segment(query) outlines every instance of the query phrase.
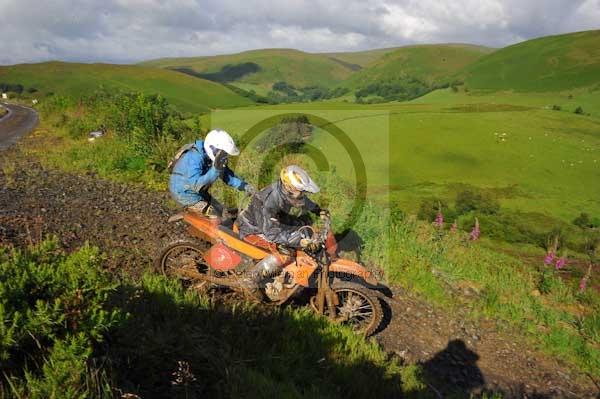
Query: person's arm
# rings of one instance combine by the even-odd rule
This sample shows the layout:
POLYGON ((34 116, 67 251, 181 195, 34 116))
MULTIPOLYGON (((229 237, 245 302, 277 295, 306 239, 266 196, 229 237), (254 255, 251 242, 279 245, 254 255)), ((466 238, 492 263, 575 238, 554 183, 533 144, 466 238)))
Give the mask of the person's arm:
POLYGON ((223 171, 222 180, 228 185, 241 191, 245 191, 244 190, 247 184, 244 180, 234 174, 234 172, 227 166, 226 165, 223 171))
POLYGON ((317 204, 311 200, 307 197, 305 197, 305 200, 304 209, 316 215, 319 215, 322 210, 322 208, 317 204))

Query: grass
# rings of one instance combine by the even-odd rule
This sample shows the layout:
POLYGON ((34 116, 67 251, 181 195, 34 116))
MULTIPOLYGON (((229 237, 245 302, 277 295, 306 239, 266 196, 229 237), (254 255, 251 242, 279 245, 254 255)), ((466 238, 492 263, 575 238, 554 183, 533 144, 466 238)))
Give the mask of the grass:
MULTIPOLYGON (((576 369, 595 375, 600 374, 600 353, 597 348, 597 323, 593 316, 600 308, 598 294, 577 295, 577 281, 563 282, 554 274, 547 275, 547 270, 530 266, 514 257, 495 250, 493 242, 485 241, 483 245, 470 243, 461 233, 443 233, 424 223, 396 216, 392 223, 386 208, 369 202, 352 229, 363 241, 362 260, 368 264, 383 268, 388 282, 405 286, 433 302, 450 309, 459 306, 470 307, 472 318, 487 317, 505 322, 508 331, 517 331, 529 339, 533 345, 565 361, 576 369), (471 286, 476 293, 475 297, 464 297, 460 291, 463 286, 471 286), (546 288, 539 294, 540 284, 546 288)), ((119 180, 144 182, 148 187, 165 189, 166 175, 146 171, 143 165, 115 167, 115 159, 128 158, 126 146, 110 138, 91 144, 84 141, 73 140, 64 136, 51 152, 44 146, 45 161, 62 168, 94 170, 105 176, 119 180)), ((337 168, 335 173, 324 171, 314 174, 323 191, 317 201, 330 207, 339 233, 350 208, 354 189, 340 176, 343 168, 337 168)), ((257 176, 260 165, 256 160, 262 156, 247 148, 235 169, 244 176, 257 176)), ((239 114, 234 120, 237 124, 223 125, 235 131, 254 118, 260 120, 267 115, 252 110, 245 121, 238 112, 228 111, 223 117, 239 114)), ((303 162, 310 167, 316 167, 302 157, 297 157, 294 162, 303 162)), ((217 198, 225 197, 217 185, 213 190, 217 198)), ((542 258, 541 250, 531 255, 542 258)), ((272 111, 265 109, 266 114, 271 115, 272 111)), ((371 162, 376 158, 368 157, 371 162)))
POLYGON ((44 94, 53 93, 76 97, 89 96, 96 90, 100 88, 140 92, 148 94, 160 94, 181 110, 191 112, 205 112, 211 109, 250 105, 251 101, 216 83, 192 77, 172 71, 138 66, 102 64, 84 64, 57 62, 48 62, 36 64, 25 64, 10 66, 0 66, 0 82, 19 83, 24 85, 26 89, 33 87, 44 94))
POLYGON ((263 49, 228 55, 200 57, 159 59, 145 62, 140 65, 162 68, 177 67, 189 67, 198 72, 216 72, 226 65, 233 65, 250 62, 260 65, 261 71, 249 74, 237 80, 236 83, 243 83, 267 87, 278 81, 285 81, 298 87, 315 85, 330 86, 337 84, 352 74, 352 69, 322 54, 313 54, 291 49, 263 49))
POLYGON ((125 276, 119 278, 102 270, 102 256, 95 248, 86 246, 70 254, 64 253, 52 239, 22 251, 0 249, 0 285, 4 293, 0 305, 0 315, 4 321, 0 336, 0 347, 2 356, 0 394, 4 397, 30 398, 129 397, 159 398, 236 397, 254 398, 272 396, 286 398, 397 397, 403 391, 421 397, 427 394, 418 369, 414 366, 403 367, 388 358, 375 342, 365 340, 344 327, 331 324, 306 309, 262 309, 251 305, 212 301, 207 297, 183 289, 179 283, 148 272, 137 282, 125 276))
POLYGON ((479 60, 466 68, 459 74, 465 77, 466 85, 470 88, 498 90, 512 90, 524 92, 553 92, 598 84, 600 73, 600 51, 598 45, 600 38, 600 30, 554 35, 527 41, 503 48, 479 60))
POLYGON ((0 105, 0 118, 7 114, 8 112, 8 110, 0 105))
MULTIPOLYGON (((484 245, 470 242, 464 233, 454 233, 417 222, 413 219, 408 218, 389 225, 388 260, 378 263, 385 265, 388 280, 402 285, 450 309, 456 306, 468 308, 472 318, 486 317, 505 322, 506 331, 513 335, 518 330, 536 347, 566 361, 575 368, 600 377, 600 352, 595 334, 598 328, 596 315, 600 309, 600 297, 597 292, 588 291, 585 298, 577 292, 576 282, 563 282, 551 268, 533 268, 511 256, 500 253, 484 245), (538 291, 542 276, 546 276, 548 289, 540 295, 538 291), (467 297, 463 292, 464 287, 469 287, 471 292, 467 297)), ((369 223, 369 230, 360 232, 367 243, 365 256, 381 257, 381 240, 386 238, 376 234, 386 229, 386 222, 377 222, 382 219, 372 215, 365 218, 359 226, 369 223)))

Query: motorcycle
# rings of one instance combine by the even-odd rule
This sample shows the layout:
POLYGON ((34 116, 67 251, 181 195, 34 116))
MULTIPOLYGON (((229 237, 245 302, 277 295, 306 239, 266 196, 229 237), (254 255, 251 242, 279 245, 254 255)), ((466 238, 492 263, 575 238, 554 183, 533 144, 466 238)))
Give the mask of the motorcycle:
POLYGON ((263 278, 260 285, 265 302, 281 306, 303 293, 308 294, 308 303, 317 314, 326 316, 332 322, 349 324, 356 332, 371 335, 376 331, 383 319, 383 310, 379 299, 378 282, 374 275, 360 264, 336 256, 331 249, 329 217, 325 218, 322 228, 318 231, 311 226, 304 227, 312 230, 315 243, 311 250, 302 250, 273 245, 269 248, 254 245, 239 238, 236 223, 230 223, 231 229, 217 217, 184 212, 182 219, 187 225, 189 234, 196 240, 175 241, 163 249, 155 261, 155 268, 166 276, 179 278, 187 287, 203 290, 213 287, 225 287, 245 294, 243 278, 249 269, 262 259, 272 254, 285 257, 290 260, 277 275, 263 278))

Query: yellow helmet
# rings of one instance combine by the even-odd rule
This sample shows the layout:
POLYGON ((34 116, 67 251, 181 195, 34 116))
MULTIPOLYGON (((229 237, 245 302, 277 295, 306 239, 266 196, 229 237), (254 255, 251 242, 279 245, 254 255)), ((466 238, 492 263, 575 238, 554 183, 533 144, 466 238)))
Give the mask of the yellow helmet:
POLYGON ((280 180, 284 188, 289 191, 298 191, 303 192, 318 193, 320 190, 316 184, 310 177, 307 172, 297 165, 291 165, 282 169, 280 173, 280 180))

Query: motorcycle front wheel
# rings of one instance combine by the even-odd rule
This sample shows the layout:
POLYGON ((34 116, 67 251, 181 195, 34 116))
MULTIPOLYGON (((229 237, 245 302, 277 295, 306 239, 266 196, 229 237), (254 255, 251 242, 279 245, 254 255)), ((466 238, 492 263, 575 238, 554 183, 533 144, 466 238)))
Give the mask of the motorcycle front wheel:
POLYGON ((177 241, 165 247, 155 259, 154 266, 156 271, 168 277, 174 277, 180 279, 186 288, 192 288, 202 290, 207 288, 211 285, 206 281, 199 281, 185 274, 185 270, 196 272, 202 274, 212 274, 212 270, 206 263, 204 259, 204 254, 211 246, 207 243, 203 242, 181 241, 177 241))
MULTIPOLYGON (((368 336, 372 335, 377 330, 383 319, 383 310, 379 299, 367 288, 359 284, 349 282, 335 281, 331 288, 335 293, 339 303, 336 307, 336 318, 341 319, 345 319, 344 324, 350 325, 356 333, 362 333, 368 336)), ((311 305, 316 311, 316 296, 311 298, 311 305)), ((327 308, 324 315, 329 316, 327 308)))

